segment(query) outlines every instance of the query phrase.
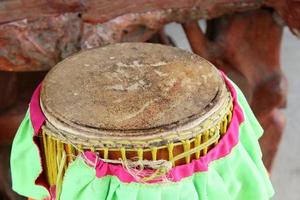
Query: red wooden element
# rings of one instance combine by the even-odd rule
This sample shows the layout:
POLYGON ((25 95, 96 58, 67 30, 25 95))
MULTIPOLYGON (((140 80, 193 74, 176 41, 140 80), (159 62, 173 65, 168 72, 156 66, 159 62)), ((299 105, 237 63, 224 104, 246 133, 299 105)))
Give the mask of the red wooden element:
POLYGON ((1 184, 0 187, 0 199, 3 200, 18 200, 25 199, 12 192, 11 190, 11 186, 10 175, 10 171, 8 167, 6 166, 9 166, 10 157, 9 154, 11 148, 10 145, 1 145, 0 148, 0 157, 1 161, 0 168, 0 180, 1 184))
POLYGON ((95 23, 103 23, 119 16, 120 16, 132 13, 145 13, 159 10, 165 13, 167 18, 170 14, 177 18, 175 13, 186 12, 186 16, 192 13, 199 18, 205 17, 209 17, 211 18, 236 11, 246 10, 259 8, 263 5, 263 1, 251 0, 246 0, 242 1, 238 0, 221 0, 212 2, 200 0, 181 0, 177 1, 171 0, 165 0, 161 1, 153 0, 140 0, 136 1, 126 0, 116 0, 112 1, 108 0, 71 0, 67 1, 61 0, 11 0, 9 1, 1 2, 0 13, 0 23, 14 21, 26 18, 30 19, 42 16, 72 12, 78 12, 82 13, 82 17, 87 21, 95 23))
POLYGON ((273 158, 276 152, 277 146, 280 140, 284 124, 284 119, 283 114, 278 110, 285 106, 286 98, 286 80, 280 68, 280 48, 283 26, 274 20, 272 11, 266 10, 257 10, 221 17, 208 23, 206 34, 200 29, 197 22, 188 22, 183 25, 193 51, 213 62, 216 66, 225 71, 238 83, 245 93, 255 114, 267 132, 261 141, 265 164, 270 171, 273 158))
POLYGON ((290 29, 295 35, 299 37, 300 35, 300 19, 299 21, 300 13, 300 1, 298 0, 266 0, 265 3, 266 6, 271 7, 282 17, 287 24, 290 29))
MULTIPOLYGON (((9 0, 0 2, 0 143, 0 147, 11 143, 14 134, 25 112, 34 87, 42 78, 44 73, 24 73, 30 71, 43 71, 48 70, 62 59, 82 49, 106 45, 110 43, 132 41, 147 41, 173 45, 172 40, 162 31, 165 24, 173 21, 182 23, 191 46, 194 52, 206 58, 225 71, 235 80, 242 89, 249 101, 253 110, 265 129, 266 133, 261 140, 265 164, 270 168, 280 140, 285 121, 281 108, 285 106, 286 98, 286 80, 280 68, 280 48, 283 25, 287 24, 292 32, 299 37, 300 25, 300 0, 221 0, 214 1, 192 0, 139 0, 134 2, 127 0, 68 0, 9 0), (198 19, 207 19, 207 30, 201 30, 197 22, 198 19)), ((8 156, 9 151, 1 150, 0 154, 8 156)), ((0 184, 0 200, 2 191, 7 189, 0 184)), ((7 192, 5 198, 13 198, 7 194, 12 192, 7 192)), ((0 174, 1 183, 4 177, 0 174)), ((7 172, 8 164, 5 169, 7 172)))
POLYGON ((79 49, 79 41, 81 24, 81 20, 77 14, 66 14, 62 15, 55 15, 28 20, 23 20, 0 25, 0 71, 36 71, 47 70, 49 69, 62 59, 78 51, 79 49))
MULTIPOLYGON (((28 72, 24 73, 13 73, 13 91, 9 88, 11 87, 5 88, 2 86, 5 84, 0 84, 1 94, 6 94, 3 96, 1 96, 1 102, 9 102, 5 104, 0 104, 1 105, 6 105, 6 107, 0 110, 0 144, 11 144, 13 138, 24 116, 26 111, 28 108, 28 104, 30 100, 32 94, 35 88, 42 80, 46 72, 28 72), (10 94, 9 91, 12 91, 10 94)), ((11 77, 9 72, 0 72, 0 81, 7 79, 1 78, 3 76, 7 77, 11 77)), ((8 84, 9 87, 11 84, 8 84)))
POLYGON ((133 2, 129 0, 117 0, 113 1, 107 0, 70 0, 66 1, 62 0, 11 0, 7 1, 1 2, 0 13, 0 23, 5 23, 25 19, 31 19, 42 16, 56 15, 58 14, 72 12, 82 12, 84 20, 96 23, 103 23, 117 17, 131 13, 143 13, 156 10, 165 10, 170 13, 174 12, 177 13, 181 11, 192 13, 200 18, 215 18, 228 13, 244 11, 252 9, 256 9, 264 6, 273 8, 278 11, 289 25, 299 29, 299 14, 298 9, 300 5, 298 0, 246 0, 242 1, 238 0, 221 0, 210 2, 212 1, 192 0, 177 0, 179 1, 169 0, 160 1, 152 0, 141 0, 133 2), (293 25, 298 24, 297 27, 293 25))
POLYGON ((16 100, 17 96, 17 89, 16 84, 17 78, 15 73, 3 72, 0 71, 0 89, 1 93, 0 104, 0 111, 4 110, 9 107, 13 105, 16 100))

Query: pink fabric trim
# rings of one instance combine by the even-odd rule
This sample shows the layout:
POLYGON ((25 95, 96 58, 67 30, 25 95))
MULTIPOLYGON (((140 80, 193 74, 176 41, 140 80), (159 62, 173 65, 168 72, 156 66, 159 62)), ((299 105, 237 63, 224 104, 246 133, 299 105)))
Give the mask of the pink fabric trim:
POLYGON ((40 104, 40 92, 42 84, 39 84, 37 88, 35 90, 31 99, 29 107, 30 109, 30 117, 33 128, 35 133, 33 134, 36 136, 41 128, 45 121, 45 117, 41 109, 40 104))
MULTIPOLYGON (((30 118, 32 126, 34 130, 34 137, 37 136, 40 130, 46 119, 41 109, 40 104, 40 92, 42 84, 40 83, 33 93, 29 106, 30 118)), ((41 154, 39 147, 35 140, 33 139, 36 146, 39 152, 40 158, 40 164, 42 169, 40 173, 35 182, 36 185, 39 185, 45 187, 48 191, 50 195, 50 197, 49 197, 44 200, 52 199, 53 192, 51 188, 49 188, 46 182, 43 178, 42 175, 44 171, 41 154)))
MULTIPOLYGON (((170 170, 167 176, 171 181, 177 182, 186 177, 192 176, 195 172, 207 171, 209 163, 220 158, 224 157, 229 154, 234 146, 238 143, 239 139, 239 126, 244 120, 243 112, 237 100, 237 95, 235 90, 225 75, 221 72, 230 91, 233 97, 233 106, 234 104, 232 119, 228 128, 227 132, 217 145, 217 146, 212 149, 204 156, 197 160, 193 160, 191 163, 175 167, 170 170)), ((126 169, 124 169, 122 165, 109 164, 104 162, 101 160, 96 160, 96 154, 89 151, 84 153, 83 157, 89 160, 86 160, 88 164, 96 162, 96 166, 89 164, 96 168, 96 176, 99 178, 109 175, 117 176, 122 182, 130 183, 131 182, 137 182, 134 177, 129 174, 126 169)), ((150 183, 160 182, 162 180, 155 180, 150 183)))

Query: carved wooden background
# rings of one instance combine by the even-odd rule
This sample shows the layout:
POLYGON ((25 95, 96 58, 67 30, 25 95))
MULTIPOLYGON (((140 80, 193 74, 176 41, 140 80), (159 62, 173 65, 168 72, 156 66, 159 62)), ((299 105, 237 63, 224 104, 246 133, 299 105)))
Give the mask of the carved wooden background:
POLYGON ((83 49, 106 45, 110 43, 135 41, 146 42, 158 42, 168 45, 173 44, 169 37, 163 31, 164 26, 170 22, 177 22, 182 24, 193 51, 212 62, 219 68, 223 70, 242 88, 256 115, 264 128, 266 133, 261 140, 265 163, 269 170, 283 131, 285 120, 281 110, 286 104, 287 81, 280 68, 280 51, 283 28, 286 24, 296 36, 300 36, 300 0, 219 0, 215 1, 193 0, 116 0, 112 1, 108 0, 5 0, 0 2, 0 159, 5 161, 0 164, 0 197, 0 199, 18 199, 16 195, 10 191, 9 172, 8 163, 10 144, 18 126, 25 113, 29 99, 35 86, 41 81, 47 71, 58 62, 64 58, 83 49), (197 21, 204 18, 208 24, 206 30, 201 30, 197 21))

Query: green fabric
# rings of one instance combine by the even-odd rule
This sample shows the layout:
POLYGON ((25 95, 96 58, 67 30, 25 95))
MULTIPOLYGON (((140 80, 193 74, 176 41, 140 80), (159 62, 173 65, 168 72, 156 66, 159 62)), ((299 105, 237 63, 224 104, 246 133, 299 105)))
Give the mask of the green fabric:
POLYGON ((121 183, 118 178, 111 176, 106 176, 102 178, 97 178, 95 170, 87 165, 79 156, 70 166, 67 170, 64 178, 61 196, 61 200, 68 200, 72 199, 81 200, 116 200, 120 199, 125 200, 187 200, 255 200, 265 200, 270 199, 274 192, 267 173, 261 159, 261 152, 258 142, 258 138, 262 135, 263 131, 252 112, 245 98, 240 90, 235 85, 238 95, 238 100, 244 112, 245 120, 240 127, 240 142, 235 146, 230 154, 225 157, 211 163, 207 172, 199 172, 177 183, 144 184, 134 183, 121 183))
POLYGON ((34 130, 31 123, 29 111, 28 111, 17 132, 15 138, 13 142, 11 154, 11 164, 12 186, 13 190, 19 194, 24 196, 33 198, 37 200, 42 199, 49 196, 49 194, 45 187, 41 186, 35 184, 35 181, 41 172, 42 170, 38 148, 33 141, 34 130))
MULTIPOLYGON (((129 183, 122 183, 116 177, 108 176, 101 178, 97 178, 94 169, 90 167, 80 158, 74 161, 68 169, 64 178, 61 199, 64 200, 86 200, 101 199, 115 200, 119 199, 126 200, 130 200, 141 199, 146 200, 151 199, 178 200, 182 199, 219 200, 265 200, 270 198, 274 192, 267 173, 261 160, 262 156, 257 139, 262 135, 263 131, 258 123, 241 91, 234 85, 238 94, 238 100, 244 112, 245 120, 240 127, 240 141, 228 156, 211 163, 209 167, 209 171, 196 173, 191 177, 186 178, 177 183, 149 184, 129 183)), ((13 182, 13 190, 22 195, 36 199, 42 199, 49 196, 48 191, 43 187, 35 184, 35 181, 41 172, 42 168, 40 163, 39 150, 32 140, 34 132, 28 111, 15 137, 12 148, 11 159, 11 170, 13 182)))

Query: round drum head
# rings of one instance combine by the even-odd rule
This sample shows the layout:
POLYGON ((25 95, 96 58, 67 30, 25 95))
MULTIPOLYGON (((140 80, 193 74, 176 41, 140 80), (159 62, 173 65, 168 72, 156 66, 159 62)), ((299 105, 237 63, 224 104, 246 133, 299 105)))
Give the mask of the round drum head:
POLYGON ((57 64, 48 74, 43 82, 41 94, 41 102, 42 108, 48 121, 57 123, 68 128, 68 130, 76 130, 82 134, 87 133, 96 135, 107 134, 114 136, 121 136, 126 133, 141 135, 149 133, 149 130, 166 130, 186 124, 202 116, 213 108, 224 85, 223 80, 213 65, 197 55, 175 48, 156 44, 134 43, 121 43, 84 51, 72 56, 57 64))

